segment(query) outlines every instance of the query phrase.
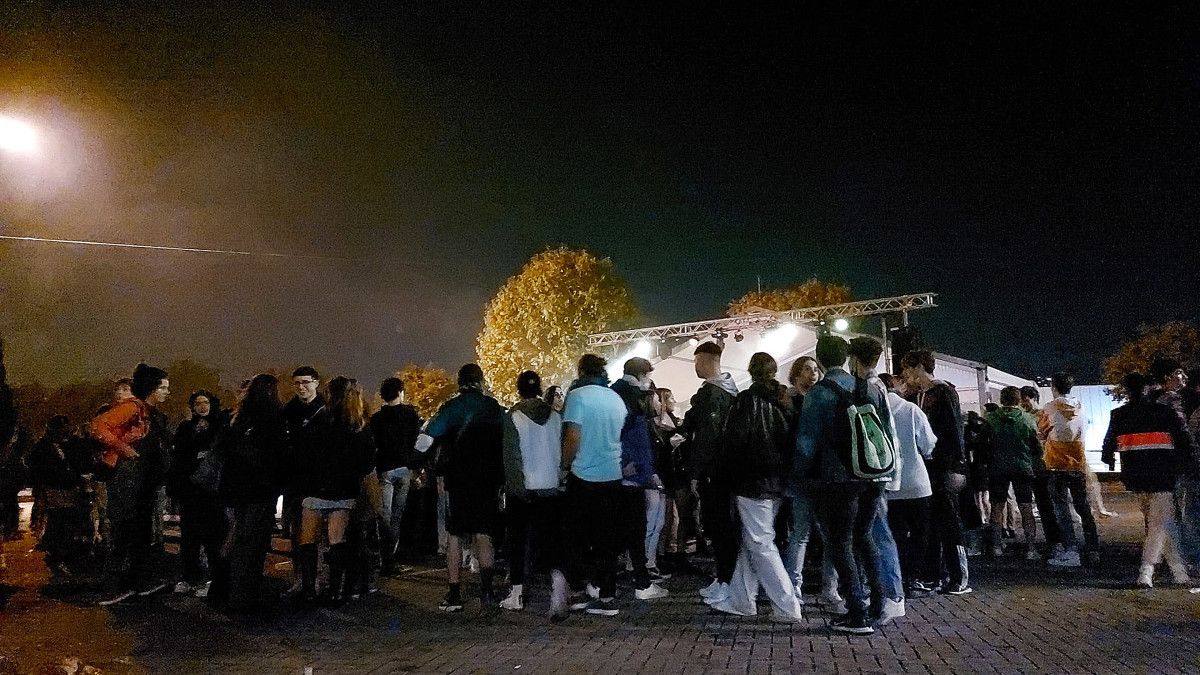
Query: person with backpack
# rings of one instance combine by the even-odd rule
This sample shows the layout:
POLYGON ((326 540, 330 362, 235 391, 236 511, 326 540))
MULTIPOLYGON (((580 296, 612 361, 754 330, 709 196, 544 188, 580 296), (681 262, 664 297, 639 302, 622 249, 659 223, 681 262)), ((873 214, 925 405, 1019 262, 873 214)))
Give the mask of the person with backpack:
POLYGON ((1036 525, 1033 510, 1033 497, 1034 471, 1037 461, 1042 456, 1042 446, 1037 433, 1035 420, 1020 408, 1021 392, 1019 388, 1010 386, 1000 390, 1000 408, 985 415, 984 452, 989 469, 990 513, 990 527, 992 554, 997 558, 1003 554, 1003 529, 1005 525, 1005 512, 1010 486, 1018 504, 1026 545, 1026 560, 1041 560, 1035 547, 1036 525))
POLYGON ((504 480, 503 457, 503 408, 495 399, 484 392, 484 373, 477 364, 469 363, 461 367, 458 373, 458 394, 440 407, 416 442, 416 450, 426 452, 438 444, 438 462, 444 469, 444 483, 448 501, 446 520, 448 539, 446 546, 448 594, 438 607, 447 612, 463 611, 464 605, 461 589, 462 548, 464 539, 471 538, 475 541, 479 570, 481 604, 486 608, 497 604, 493 589, 494 565, 493 536, 500 527, 500 493, 504 480))
MULTIPOLYGON (((874 632, 868 612, 869 597, 861 571, 865 571, 871 581, 879 578, 879 551, 871 530, 881 508, 885 484, 892 479, 896 466, 893 425, 884 392, 860 376, 852 375, 844 369, 850 346, 843 338, 823 334, 818 340, 815 356, 827 374, 806 396, 796 429, 796 448, 792 476, 793 483, 820 481, 819 511, 828 530, 842 594, 848 611, 830 621, 834 631, 854 635, 868 635, 874 632)), ((875 364, 856 364, 855 370, 865 375, 875 364)))
POLYGON ((1121 382, 1128 401, 1111 412, 1110 423, 1103 442, 1102 461, 1114 471, 1119 456, 1122 481, 1126 489, 1137 494, 1146 525, 1146 531, 1136 585, 1143 588, 1152 588, 1155 567, 1164 557, 1177 585, 1190 582, 1186 564, 1181 555, 1180 536, 1174 501, 1174 492, 1178 480, 1191 462, 1192 442, 1178 415, 1171 407, 1146 398, 1146 377, 1136 372, 1125 376, 1121 382))
POLYGON ((662 526, 657 520, 652 524, 647 517, 647 493, 654 491, 661 493, 662 487, 655 470, 655 432, 653 428, 655 388, 649 376, 653 368, 647 359, 633 356, 623 364, 624 375, 610 386, 621 398, 626 407, 627 413, 621 435, 622 451, 622 514, 618 522, 624 533, 621 548, 626 551, 633 569, 635 597, 641 601, 666 597, 669 593, 651 579, 647 561, 646 544, 648 530, 654 525, 662 526))
MULTIPOLYGON (((553 577, 561 579, 559 512, 561 503, 559 490, 560 480, 562 416, 542 399, 541 378, 535 371, 524 371, 517 377, 517 390, 522 399, 504 415, 503 448, 508 539, 510 593, 499 605, 503 610, 522 611, 525 606, 525 581, 533 552, 549 564, 553 577)), ((552 599, 552 610, 564 611, 565 607, 564 583, 559 581, 559 597, 552 599)))
POLYGON ((762 351, 752 355, 748 368, 752 381, 750 388, 738 394, 726 420, 720 463, 729 468, 735 506, 741 523, 741 546, 727 597, 709 603, 715 610, 736 615, 753 616, 757 614, 756 601, 761 587, 772 604, 772 619, 779 622, 796 623, 802 620, 800 602, 776 544, 775 522, 783 502, 793 448, 791 403, 785 389, 776 379, 778 366, 774 358, 762 351))
POLYGON ((208 492, 193 483, 192 478, 202 461, 213 448, 213 444, 225 423, 219 400, 210 391, 198 390, 189 396, 190 418, 180 423, 175 432, 166 482, 168 496, 178 501, 180 512, 180 555, 182 566, 182 579, 175 584, 174 592, 180 594, 196 593, 200 597, 206 596, 208 587, 201 561, 201 550, 210 562, 218 560, 220 547, 225 535, 226 521, 215 492, 208 492))
POLYGON ((376 469, 379 486, 379 523, 381 562, 381 574, 388 577, 395 573, 395 562, 403 518, 414 472, 420 468, 422 455, 415 450, 415 442, 420 433, 422 421, 415 407, 404 404, 404 383, 400 378, 392 377, 384 380, 379 390, 383 405, 371 418, 370 425, 374 438, 377 452, 376 469))
POLYGON ((142 363, 135 368, 131 389, 134 397, 119 402, 93 419, 90 425, 91 434, 102 444, 101 460, 107 470, 108 515, 112 531, 112 550, 109 560, 109 572, 115 585, 115 593, 98 604, 105 606, 125 601, 135 595, 149 596, 165 588, 166 584, 156 579, 151 568, 153 561, 153 522, 159 487, 163 480, 167 451, 171 441, 167 418, 157 407, 167 400, 170 390, 166 371, 142 363))
POLYGON ((932 529, 927 552, 927 577, 938 581, 937 592, 953 595, 971 594, 967 552, 963 544, 963 523, 960 511, 960 495, 967 483, 967 466, 963 423, 959 396, 953 384, 933 377, 936 360, 929 350, 916 350, 905 355, 901 361, 903 378, 911 400, 926 414, 937 441, 927 467, 932 485, 931 512, 932 529))

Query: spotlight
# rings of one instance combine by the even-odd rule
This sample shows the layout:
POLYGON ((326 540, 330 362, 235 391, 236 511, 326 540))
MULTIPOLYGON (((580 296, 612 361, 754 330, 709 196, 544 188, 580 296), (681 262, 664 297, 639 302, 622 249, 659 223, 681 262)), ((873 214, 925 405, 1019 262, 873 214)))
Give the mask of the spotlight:
POLYGON ((693 347, 698 346, 699 342, 698 338, 693 337, 687 340, 688 344, 688 345, 693 347))
POLYGON ((834 329, 839 332, 843 332, 847 331, 849 327, 849 323, 846 319, 842 318, 837 318, 834 322, 834 329))

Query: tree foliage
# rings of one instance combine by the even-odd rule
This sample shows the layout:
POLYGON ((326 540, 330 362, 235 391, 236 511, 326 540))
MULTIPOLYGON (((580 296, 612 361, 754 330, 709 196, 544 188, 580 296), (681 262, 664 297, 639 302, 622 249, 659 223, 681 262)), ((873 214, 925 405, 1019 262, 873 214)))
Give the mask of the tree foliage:
POLYGON ((1123 377, 1130 372, 1146 373, 1154 360, 1160 358, 1170 358, 1177 359, 1186 366, 1195 366, 1200 355, 1200 328, 1186 322, 1177 321, 1155 326, 1141 326, 1134 338, 1121 345, 1117 352, 1103 362, 1103 375, 1105 382, 1114 386, 1114 393, 1120 396, 1119 385, 1123 377))
POLYGON ((852 301, 852 294, 849 286, 825 283, 813 277, 799 285, 780 289, 770 289, 762 291, 752 291, 729 304, 728 311, 729 316, 738 316, 748 314, 760 309, 775 311, 783 311, 843 303, 852 301))
POLYGON ((443 403, 453 396, 457 390, 456 380, 445 370, 437 367, 408 364, 395 374, 405 383, 405 402, 416 407, 420 415, 425 419, 429 419, 443 403))
POLYGON ((478 361, 492 388, 502 400, 516 400, 515 379, 526 368, 539 372, 547 386, 552 383, 564 384, 573 378, 577 359, 585 351, 587 334, 625 328, 637 317, 637 307, 627 283, 615 273, 613 263, 608 259, 601 259, 585 250, 561 247, 544 251, 532 257, 518 274, 508 279, 485 308, 484 327, 477 340, 478 361))

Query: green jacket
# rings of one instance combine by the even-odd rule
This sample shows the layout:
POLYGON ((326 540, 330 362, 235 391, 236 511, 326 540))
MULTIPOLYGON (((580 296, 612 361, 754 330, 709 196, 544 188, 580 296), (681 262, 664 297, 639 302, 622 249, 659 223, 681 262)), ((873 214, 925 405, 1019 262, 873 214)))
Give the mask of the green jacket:
POLYGON ((1036 423, 1031 415, 1015 407, 1002 407, 996 411, 986 414, 989 456, 987 460, 989 474, 993 476, 1033 476, 1035 467, 1039 465, 1042 455, 1042 446, 1037 434, 1036 423))

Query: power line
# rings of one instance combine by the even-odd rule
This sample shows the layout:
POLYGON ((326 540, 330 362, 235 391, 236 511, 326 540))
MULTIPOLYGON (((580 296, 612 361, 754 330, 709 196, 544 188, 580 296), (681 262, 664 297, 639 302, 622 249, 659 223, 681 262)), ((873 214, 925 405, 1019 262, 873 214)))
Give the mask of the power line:
POLYGON ((108 242, 89 240, 56 239, 25 236, 14 236, 0 235, 0 240, 6 240, 23 242, 44 243, 104 247, 168 251, 194 253, 207 253, 229 255, 273 257, 277 258, 306 259, 312 259, 332 261, 339 261, 344 259, 336 257, 299 254, 291 254, 220 249, 214 249, 138 244, 119 242, 108 242))

